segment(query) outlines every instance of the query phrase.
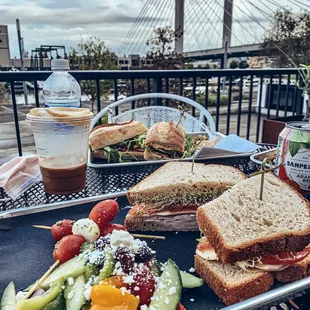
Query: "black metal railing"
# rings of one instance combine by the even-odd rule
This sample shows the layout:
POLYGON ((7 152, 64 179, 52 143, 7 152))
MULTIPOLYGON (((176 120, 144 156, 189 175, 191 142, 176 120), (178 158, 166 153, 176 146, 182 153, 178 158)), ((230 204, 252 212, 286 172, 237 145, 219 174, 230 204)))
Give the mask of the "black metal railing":
MULTIPOLYGON (((226 134, 235 133, 253 141, 260 142, 262 122, 264 118, 301 114, 303 107, 302 93, 296 86, 299 79, 298 69, 247 69, 245 70, 175 70, 155 71, 151 70, 141 71, 74 71, 70 72, 83 87, 84 81, 94 81, 94 101, 93 107, 97 113, 107 102, 102 94, 102 81, 110 81, 112 86, 109 92, 113 92, 113 101, 118 99, 120 95, 132 95, 145 92, 161 92, 174 93, 188 97, 200 103, 214 115, 216 129, 226 134)), ((18 153, 22 156, 22 145, 18 117, 18 107, 16 99, 16 84, 24 81, 33 82, 34 107, 42 106, 43 102, 40 103, 38 81, 45 81, 51 73, 50 71, 32 72, 0 72, 0 82, 5 82, 10 93, 10 103, 12 107, 17 140, 18 153)), ((153 100, 148 99, 143 105, 172 105, 177 104, 169 100, 158 99, 153 100)), ((133 109, 142 104, 137 102, 132 102, 129 108, 133 109)), ((190 109, 189 113, 196 114, 195 109, 190 109)), ((114 112, 116 114, 121 113, 117 107, 114 112)))

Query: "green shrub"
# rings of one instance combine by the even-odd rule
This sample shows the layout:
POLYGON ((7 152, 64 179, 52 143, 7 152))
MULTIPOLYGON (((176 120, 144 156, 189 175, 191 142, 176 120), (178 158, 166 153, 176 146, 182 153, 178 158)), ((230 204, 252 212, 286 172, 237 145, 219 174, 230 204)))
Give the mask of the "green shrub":
MULTIPOLYGON (((208 96, 208 107, 212 107, 217 106, 217 94, 215 93, 209 93, 208 96)), ((220 95, 220 106, 223 106, 228 105, 228 96, 226 95, 220 95)), ((205 95, 204 93, 200 93, 196 98, 196 101, 201 104, 204 105, 205 105, 205 95)))

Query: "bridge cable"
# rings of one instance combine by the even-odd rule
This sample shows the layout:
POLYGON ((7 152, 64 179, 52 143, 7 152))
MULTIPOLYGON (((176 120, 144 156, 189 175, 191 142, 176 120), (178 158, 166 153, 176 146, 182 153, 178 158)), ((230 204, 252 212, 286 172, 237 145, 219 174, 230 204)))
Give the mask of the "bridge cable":
POLYGON ((145 11, 146 12, 147 12, 149 8, 150 2, 152 2, 152 0, 147 0, 140 12, 138 16, 134 22, 126 36, 123 41, 119 49, 119 56, 122 52, 124 47, 125 47, 128 42, 128 40, 133 31, 135 31, 135 29, 140 21, 145 11))
MULTIPOLYGON (((205 36, 203 37, 207 39, 210 47, 213 48, 214 48, 210 36, 208 36, 208 32, 210 29, 210 23, 214 23, 213 22, 215 18, 215 16, 213 13, 213 21, 211 21, 211 19, 208 14, 206 19, 205 20, 207 22, 209 22, 209 26, 208 31, 206 31, 206 27, 204 27, 203 22, 200 22, 200 30, 201 29, 199 33, 197 32, 198 39, 200 37, 201 37, 203 31, 205 35, 205 36)), ((212 3, 214 9, 216 6, 216 2, 215 2, 212 3)), ((200 12, 205 11, 205 9, 201 10, 200 11, 200 12)), ((207 11, 212 14, 211 10, 207 11)), ((202 18, 202 13, 201 16, 202 18)), ((200 19, 198 20, 200 21, 200 19)), ((204 21, 204 19, 202 20, 204 21)))
POLYGON ((202 12, 200 11, 199 10, 197 14, 197 7, 192 5, 193 2, 191 1, 188 5, 188 11, 190 11, 194 14, 191 14, 191 16, 195 14, 196 15, 192 17, 194 18, 189 18, 189 19, 191 22, 188 28, 187 29, 187 39, 190 49, 193 47, 192 40, 193 42, 193 37, 192 32, 193 32, 196 39, 196 41, 199 47, 200 50, 201 48, 201 46, 197 31, 196 20, 200 25, 200 20, 202 16, 202 12), (200 12, 200 16, 199 14, 200 12))
MULTIPOLYGON (((299 6, 300 8, 304 10, 305 8, 300 5, 302 5, 306 7, 306 8, 310 8, 310 5, 308 5, 298 0, 294 0, 295 3, 294 4, 299 6)), ((293 3, 293 0, 290 0, 291 3, 293 3)))
MULTIPOLYGON (((213 14, 213 18, 211 22, 211 18, 210 21, 209 26, 207 32, 208 33, 211 29, 213 23, 215 22, 217 15, 221 10, 221 6, 218 6, 216 2, 214 1, 213 0, 214 7, 211 7, 215 10, 216 6, 217 8, 216 14, 213 14)), ((214 46, 212 42, 211 44, 212 38, 212 36, 208 36, 207 39, 208 37, 208 43, 210 43, 210 47, 211 45, 214 50, 214 46)), ((208 11, 211 12, 211 15, 213 11, 210 10, 208 11)))
MULTIPOLYGON (((232 30, 232 26, 230 30, 229 26, 225 23, 224 24, 224 20, 222 18, 224 26, 227 30, 231 32, 232 36, 236 39, 236 41, 240 43, 241 46, 245 44, 241 41, 240 40, 234 33, 232 30)), ((226 10, 224 11, 229 13, 228 14, 232 17, 231 18, 234 20, 233 16, 230 14, 231 13, 226 10)), ((218 0, 214 0, 220 5, 221 7, 221 3, 218 0)), ((224 43, 223 41, 223 45, 224 47, 224 43)), ((237 22, 239 21, 237 20, 236 20, 237 22)))
POLYGON ((135 36, 136 40, 134 41, 136 42, 130 50, 131 53, 135 52, 139 52, 141 45, 142 45, 146 44, 145 38, 149 36, 148 35, 156 22, 157 22, 158 16, 160 17, 162 12, 162 8, 165 1, 161 1, 161 3, 159 7, 156 12, 157 5, 155 0, 155 5, 153 5, 153 10, 151 11, 152 13, 146 24, 147 25, 143 24, 137 32, 135 36), (141 37, 144 33, 143 40, 141 37), (153 16, 153 11, 155 11, 155 13, 153 16), (140 47, 137 49, 138 45, 140 47), (141 33, 142 30, 142 35, 141 33))
MULTIPOLYGON (((173 9, 174 7, 174 0, 168 0, 166 5, 163 10, 165 10, 165 13, 162 18, 162 22, 160 26, 161 27, 167 27, 166 21, 170 19, 171 15, 173 15, 174 11, 173 9), (173 4, 169 6, 168 4, 173 4)), ((148 32, 148 36, 145 37, 145 42, 143 42, 141 43, 145 45, 144 48, 144 53, 147 53, 149 47, 146 45, 146 41, 147 41, 152 37, 153 33, 153 28, 152 30, 149 34, 148 32)), ((173 25, 170 26, 173 27, 173 25)), ((158 27, 157 25, 156 28, 158 27)))
POLYGON ((128 42, 125 48, 127 47, 127 51, 128 55, 130 53, 130 49, 133 44, 134 44, 134 40, 136 37, 137 32, 140 32, 141 30, 141 26, 144 22, 146 17, 149 16, 153 15, 151 14, 154 9, 154 2, 157 0, 151 0, 149 4, 149 9, 146 11, 144 13, 140 20, 139 20, 135 29, 128 38, 128 42), (147 15, 145 14, 148 13, 147 15))
POLYGON ((163 3, 162 1, 159 7, 158 6, 158 0, 154 0, 153 7, 151 11, 150 10, 150 15, 145 18, 146 22, 143 23, 135 34, 135 40, 130 49, 131 53, 135 52, 139 53, 141 45, 147 44, 146 43, 146 39, 149 35, 149 33, 153 30, 151 30, 157 22, 158 16, 160 17, 160 11, 162 7, 163 3), (143 40, 142 38, 143 35, 143 40))
MULTIPOLYGON (((218 29, 215 27, 213 23, 211 23, 211 25, 213 29, 212 37, 213 36, 215 31, 217 33, 219 38, 220 38, 220 42, 223 44, 222 36, 218 29)), ((208 2, 205 2, 208 7, 208 9, 211 9, 212 11, 219 20, 221 21, 221 17, 220 19, 219 17, 215 12, 212 7, 211 8, 208 2)), ((207 16, 206 14, 200 5, 200 3, 195 0, 195 1, 199 6, 201 10, 207 18, 207 16)), ((218 24, 217 22, 216 24, 218 24)))
MULTIPOLYGON (((277 48, 282 54, 286 56, 289 61, 294 65, 294 68, 295 66, 303 79, 304 79, 304 77, 303 72, 299 69, 298 68, 298 67, 285 51, 282 50, 277 44, 273 44, 275 48, 277 48)), ((264 30, 267 30, 257 19, 256 17, 254 20, 254 22, 256 18, 256 23, 261 26, 264 30)), ((232 0, 227 0, 231 3, 232 0)), ((240 7, 239 8, 240 10, 244 12, 240 7)), ((253 36, 250 32, 249 33, 253 36)))

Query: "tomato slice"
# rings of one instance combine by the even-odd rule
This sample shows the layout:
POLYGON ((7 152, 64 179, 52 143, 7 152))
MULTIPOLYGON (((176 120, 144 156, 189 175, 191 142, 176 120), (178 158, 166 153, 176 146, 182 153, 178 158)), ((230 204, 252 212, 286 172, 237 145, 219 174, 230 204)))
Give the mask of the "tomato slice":
POLYGON ((203 241, 199 243, 197 247, 198 250, 202 252, 208 250, 213 249, 213 248, 209 242, 207 241, 203 241))
POLYGON ((275 265, 290 265, 303 260, 310 252, 310 248, 305 248, 305 249, 299 252, 280 252, 276 254, 263 256, 260 261, 264 264, 275 265))

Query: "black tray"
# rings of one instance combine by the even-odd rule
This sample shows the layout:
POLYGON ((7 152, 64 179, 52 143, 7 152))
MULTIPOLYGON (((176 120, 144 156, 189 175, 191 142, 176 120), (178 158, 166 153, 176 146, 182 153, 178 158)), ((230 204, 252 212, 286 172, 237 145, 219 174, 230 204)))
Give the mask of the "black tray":
MULTIPOLYGON (((62 218, 77 219, 88 217, 89 212, 95 203, 88 203, 76 206, 71 203, 71 207, 51 210, 44 212, 19 216, 0 220, 0 225, 4 225, 12 228, 7 231, 0 231, 0 297, 9 282, 13 280, 18 290, 29 285, 42 276, 53 262, 52 253, 55 243, 49 231, 40 229, 33 228, 32 224, 51 225, 62 218)), ((148 244, 157 251, 156 255, 160 261, 165 261, 169 258, 173 259, 182 270, 188 271, 193 265, 193 256, 197 244, 196 239, 201 235, 197 232, 169 232, 162 233, 156 232, 157 235, 166 235, 166 240, 147 240, 148 244)), ((207 285, 203 285, 202 287, 185 291, 182 293, 182 302, 188 310, 209 309, 222 309, 224 305, 207 285)), ((304 286, 297 285, 294 289, 288 290, 289 292, 279 294, 278 290, 271 291, 267 293, 278 292, 277 296, 272 298, 269 296, 263 303, 271 305, 270 302, 282 298, 282 300, 293 293, 303 291, 304 286)), ((119 197, 118 200, 121 210, 114 222, 122 223, 127 212, 128 200, 124 197, 119 197)), ((260 307, 264 298, 262 296, 256 297, 256 304, 255 309, 260 307)), ((241 304, 239 308, 235 305, 233 309, 253 309, 253 307, 241 304)), ((273 287, 282 289, 289 286, 283 286, 280 288, 280 284, 277 284, 273 287)))
MULTIPOLYGON (((88 167, 87 172, 87 177, 85 189, 81 192, 69 195, 52 195, 45 193, 42 182, 39 182, 33 186, 15 201, 9 199, 3 188, 0 188, 0 211, 7 211, 16 209, 25 208, 47 204, 74 200, 77 201, 91 197, 96 197, 107 194, 116 193, 128 190, 131 187, 160 167, 160 166, 164 164, 155 162, 149 165, 127 166, 119 168, 112 168, 96 169, 88 167)), ((252 161, 250 159, 249 155, 235 157, 198 160, 195 162, 202 162, 208 164, 217 164, 233 166, 241 170, 246 174, 250 174, 258 170, 260 166, 252 161)), ((267 149, 275 146, 272 145, 262 145, 267 149)))

